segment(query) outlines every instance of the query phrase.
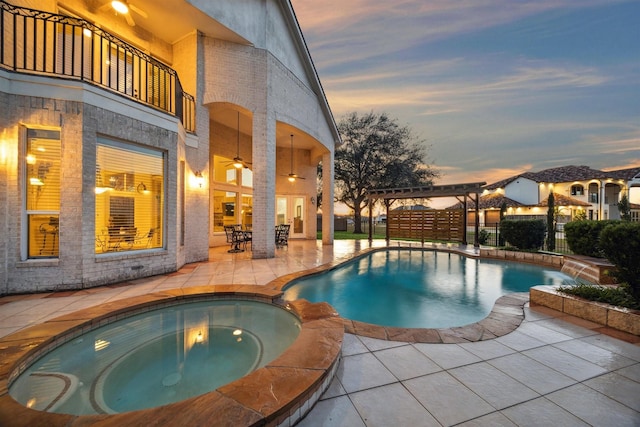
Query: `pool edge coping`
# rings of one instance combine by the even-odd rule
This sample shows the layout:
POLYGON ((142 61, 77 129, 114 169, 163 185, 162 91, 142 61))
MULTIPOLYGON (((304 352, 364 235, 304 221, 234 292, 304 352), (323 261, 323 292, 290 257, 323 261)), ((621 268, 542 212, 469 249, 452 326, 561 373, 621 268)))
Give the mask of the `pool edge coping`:
POLYGON ((104 424, 109 425, 137 425, 164 420, 168 422, 180 417, 192 424, 201 425, 222 425, 230 418, 243 425, 291 425, 303 418, 328 387, 337 370, 345 330, 334 310, 326 303, 314 304, 288 303, 281 299, 282 292, 256 285, 211 285, 166 290, 98 305, 60 316, 0 338, 0 424, 10 426, 48 425, 57 426, 104 424), (263 367, 233 382, 207 393, 163 406, 111 415, 77 415, 50 413, 28 408, 15 400, 9 393, 9 388, 14 379, 42 354, 76 337, 86 331, 128 316, 183 301, 238 299, 265 301, 294 313, 300 320, 302 327, 297 339, 280 355, 263 367), (309 351, 309 345, 316 345, 319 351, 309 351))

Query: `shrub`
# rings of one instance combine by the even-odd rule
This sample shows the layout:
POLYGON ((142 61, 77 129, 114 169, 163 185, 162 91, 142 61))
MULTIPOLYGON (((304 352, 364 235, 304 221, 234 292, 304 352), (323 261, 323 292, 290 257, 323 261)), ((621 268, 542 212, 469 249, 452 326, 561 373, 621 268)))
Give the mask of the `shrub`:
POLYGON ((640 303, 623 287, 617 287, 603 286, 584 283, 580 283, 574 286, 563 285, 557 288, 559 292, 584 298, 588 300, 606 303, 612 305, 634 309, 640 309, 640 303))
POLYGON ((480 245, 485 245, 489 240, 490 236, 491 238, 491 233, 490 233, 486 230, 480 230, 480 232, 478 234, 478 243, 482 244, 480 245))
POLYGON ((544 220, 503 220, 500 224, 500 233, 509 244, 516 247, 521 250, 536 250, 541 248, 544 242, 546 231, 546 225, 544 220))
POLYGON ((599 238, 599 245, 604 255, 610 262, 616 266, 616 270, 612 274, 618 279, 620 283, 626 283, 631 293, 636 299, 640 301, 640 223, 628 222, 618 222, 606 226, 601 232, 599 238))
POLYGON ((556 240, 555 235, 556 226, 555 203, 554 193, 550 191, 548 198, 547 224, 547 251, 555 251, 556 240))
POLYGON ((564 226, 565 237, 570 250, 576 254, 594 257, 603 257, 599 244, 600 233, 606 226, 621 222, 616 220, 610 220, 598 221, 589 220, 585 221, 571 221, 564 226))

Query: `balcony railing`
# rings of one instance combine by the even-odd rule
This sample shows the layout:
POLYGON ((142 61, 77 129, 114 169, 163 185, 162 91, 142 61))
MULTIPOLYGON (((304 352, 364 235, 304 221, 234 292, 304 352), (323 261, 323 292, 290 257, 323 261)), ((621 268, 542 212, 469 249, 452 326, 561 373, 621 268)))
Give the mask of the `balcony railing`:
POLYGON ((195 132, 195 99, 183 91, 176 71, 111 34, 82 19, 14 6, 0 0, 1 15, 0 20, 0 67, 17 72, 52 76, 89 82, 113 91, 137 101, 172 114, 179 118, 188 132, 195 132))

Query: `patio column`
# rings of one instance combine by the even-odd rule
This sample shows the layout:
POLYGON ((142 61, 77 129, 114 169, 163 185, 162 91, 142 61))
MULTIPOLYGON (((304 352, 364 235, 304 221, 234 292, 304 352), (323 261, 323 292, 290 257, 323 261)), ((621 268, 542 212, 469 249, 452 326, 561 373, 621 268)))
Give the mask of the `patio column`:
POLYGON ((256 259, 265 258, 273 258, 275 254, 275 229, 274 225, 275 211, 275 183, 276 171, 275 167, 276 161, 276 122, 272 112, 266 111, 258 111, 253 113, 252 167, 254 175, 253 184, 253 228, 251 248, 252 252, 252 258, 256 259))
POLYGON ((322 241, 323 245, 332 245, 334 240, 334 153, 332 149, 329 153, 323 155, 322 160, 322 171, 323 175, 322 186, 322 241))

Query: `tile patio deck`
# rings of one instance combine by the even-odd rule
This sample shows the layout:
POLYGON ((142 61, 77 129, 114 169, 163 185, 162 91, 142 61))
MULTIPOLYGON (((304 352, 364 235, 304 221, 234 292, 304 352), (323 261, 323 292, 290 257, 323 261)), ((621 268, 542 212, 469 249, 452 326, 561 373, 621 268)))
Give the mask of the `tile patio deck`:
MULTIPOLYGON (((609 331, 598 325, 547 309, 525 307, 525 321, 513 332, 491 340, 450 344, 406 343, 346 334, 337 375, 328 390, 299 426, 450 426, 549 426, 640 426, 640 340, 636 337, 609 331)), ((252 260, 249 253, 228 254, 225 247, 211 249, 209 262, 187 265, 176 273, 86 290, 0 297, 0 337, 58 316, 103 303, 169 289, 216 284, 266 285, 279 277, 350 257, 355 252, 369 247, 367 241, 336 241, 333 247, 310 241, 290 241, 288 247, 277 250, 276 259, 252 260)))

